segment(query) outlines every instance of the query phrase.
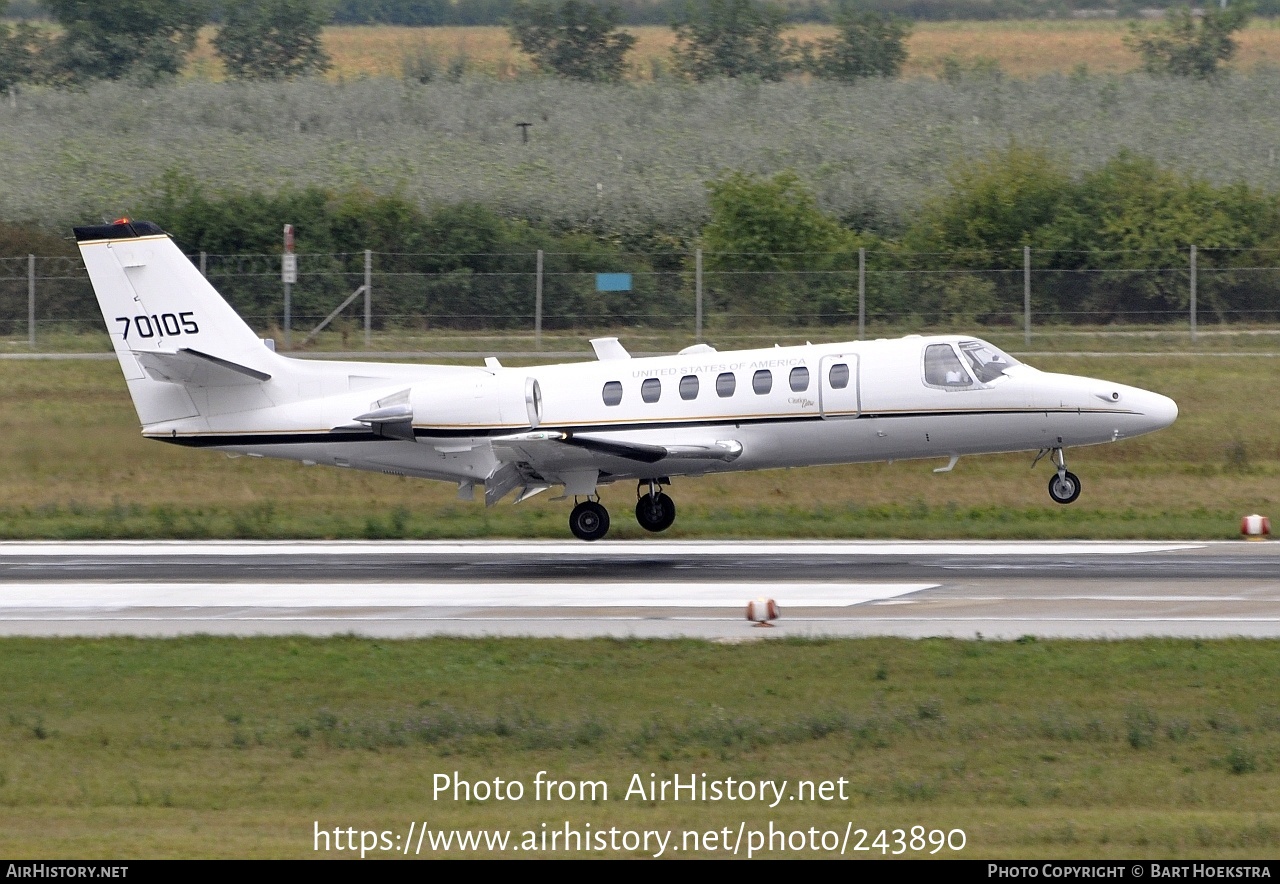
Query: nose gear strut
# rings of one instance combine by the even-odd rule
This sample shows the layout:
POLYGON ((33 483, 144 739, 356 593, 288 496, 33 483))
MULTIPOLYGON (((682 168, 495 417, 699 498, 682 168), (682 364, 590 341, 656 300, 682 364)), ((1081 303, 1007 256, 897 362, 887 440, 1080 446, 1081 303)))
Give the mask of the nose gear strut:
POLYGON ((1057 447, 1041 449, 1033 461, 1033 467, 1047 454, 1052 454, 1052 459, 1056 467, 1056 473, 1051 478, 1048 484, 1048 489, 1051 499, 1060 504, 1069 504, 1075 501, 1080 495, 1082 486, 1079 477, 1067 470, 1063 447, 1057 447))

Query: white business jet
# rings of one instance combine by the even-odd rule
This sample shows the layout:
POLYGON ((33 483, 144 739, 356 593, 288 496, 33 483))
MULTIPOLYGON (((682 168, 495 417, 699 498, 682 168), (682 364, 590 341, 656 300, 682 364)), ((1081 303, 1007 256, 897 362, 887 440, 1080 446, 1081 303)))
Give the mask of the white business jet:
POLYGON ((720 352, 701 343, 669 356, 633 359, 614 337, 592 340, 596 361, 511 369, 489 357, 483 367, 296 360, 279 354, 245 324, 163 231, 147 221, 124 221, 74 230, 145 436, 175 444, 454 482, 464 500, 481 484, 487 506, 515 491, 517 502, 555 486, 576 500, 568 521, 574 536, 599 540, 609 529, 609 515, 596 496, 599 486, 620 481, 637 481, 636 519, 647 531, 662 532, 675 521, 675 504, 662 489, 675 477, 741 470, 947 457, 946 472, 965 454, 1026 451, 1053 458, 1049 495, 1065 505, 1080 496, 1081 480, 1066 468, 1065 448, 1115 441, 1170 426, 1179 412, 1176 403, 1161 394, 1101 380, 1037 371, 978 338, 948 335, 720 352))

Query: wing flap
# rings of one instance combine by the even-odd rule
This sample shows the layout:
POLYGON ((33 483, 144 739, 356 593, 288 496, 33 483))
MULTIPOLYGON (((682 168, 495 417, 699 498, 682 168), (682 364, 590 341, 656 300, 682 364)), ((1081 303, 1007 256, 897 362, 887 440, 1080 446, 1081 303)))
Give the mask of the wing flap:
POLYGON ((733 461, 742 453, 742 444, 732 440, 719 440, 712 444, 702 445, 656 445, 557 431, 537 431, 498 437, 491 440, 495 456, 504 461, 524 461, 539 469, 544 466, 553 471, 557 468, 563 468, 564 462, 578 460, 570 455, 572 448, 584 452, 651 464, 668 459, 733 461))

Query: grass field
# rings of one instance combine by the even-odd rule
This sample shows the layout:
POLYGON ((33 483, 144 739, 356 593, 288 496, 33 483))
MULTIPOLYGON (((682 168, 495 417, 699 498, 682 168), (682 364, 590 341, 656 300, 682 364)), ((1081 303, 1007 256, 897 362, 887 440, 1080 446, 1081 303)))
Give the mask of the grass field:
POLYGON ((198 637, 172 640, 0 640, 0 853, 10 857, 311 857, 316 827, 406 832, 411 821, 437 828, 620 827, 671 830, 778 826, 785 830, 906 829, 964 830, 964 857, 1262 858, 1280 850, 1280 818, 1273 799, 1280 784, 1280 698, 1273 688, 1275 641, 1002 642, 937 640, 773 641, 725 645, 688 641, 234 639, 198 637), (647 783, 650 775, 721 779, 845 781, 845 801, 717 802, 623 800, 634 773, 647 783), (438 773, 472 780, 519 780, 527 791, 523 801, 459 801, 432 791, 438 773), (608 800, 533 800, 537 771, 559 780, 603 780, 608 800))
MULTIPOLYGON (((1129 26, 1123 21, 1032 20, 987 22, 915 22, 907 42, 908 60, 903 72, 906 77, 941 74, 945 59, 953 59, 969 69, 993 65, 1011 76, 1028 77, 1054 72, 1069 73, 1083 66, 1093 73, 1120 73, 1137 69, 1137 56, 1123 45, 1129 26)), ((512 45, 507 29, 496 27, 411 28, 390 26, 350 27, 327 28, 323 43, 335 62, 329 77, 403 76, 405 59, 425 54, 437 62, 442 72, 456 59, 465 59, 467 70, 508 79, 535 71, 530 60, 512 45)), ((669 26, 627 27, 638 40, 628 57, 633 79, 642 80, 671 75, 670 53, 675 37, 669 26)), ((1241 33, 1235 67, 1243 71, 1276 64, 1280 57, 1280 28, 1274 20, 1258 19, 1241 33)), ((187 76, 218 79, 224 75, 210 43, 212 29, 205 36, 192 59, 187 76)), ((830 26, 801 25, 785 34, 806 43, 835 33, 830 26)))
MULTIPOLYGON (((1048 469, 1029 470, 1030 455, 966 458, 952 474, 932 475, 935 462, 909 462, 740 474, 678 481, 672 490, 681 513, 670 537, 1133 537, 1230 538, 1237 534, 1240 515, 1268 511, 1280 497, 1280 412, 1257 406, 1258 394, 1280 384, 1280 359, 1265 356, 1217 355, 1078 356, 1046 353, 1026 360, 1042 369, 1099 376, 1167 393, 1180 403, 1181 415, 1174 427, 1140 439, 1068 452, 1070 466, 1083 480, 1084 494, 1072 507, 1055 506, 1047 498, 1048 469)), ((142 439, 115 362, 0 362, 0 420, 10 433, 0 453, 0 536, 12 538, 169 537, 564 537, 567 506, 541 498, 491 508, 456 501, 450 484, 192 451, 142 439)), ((631 509, 635 489, 623 484, 602 489, 604 503, 621 515, 631 509)), ((611 537, 639 539, 643 533, 630 519, 616 518, 611 537)))

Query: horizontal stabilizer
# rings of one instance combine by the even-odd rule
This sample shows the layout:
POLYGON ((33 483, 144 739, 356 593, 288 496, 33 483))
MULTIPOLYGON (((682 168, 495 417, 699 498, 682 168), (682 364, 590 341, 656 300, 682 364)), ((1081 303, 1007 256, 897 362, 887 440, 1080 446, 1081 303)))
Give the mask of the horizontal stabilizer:
POLYGON ((598 360, 602 361, 621 360, 626 360, 632 357, 616 337, 592 338, 590 342, 598 360))
MULTIPOLYGON (((368 413, 357 416, 355 420, 369 426, 379 435, 409 441, 415 441, 413 426, 413 414, 411 405, 407 401, 396 404, 382 406, 368 413)), ((407 398, 407 392, 403 396, 407 398)))
POLYGON ((271 379, 270 374, 189 348, 182 348, 175 352, 159 351, 132 351, 133 355, 153 379, 182 385, 198 387, 224 387, 257 384, 271 379))

